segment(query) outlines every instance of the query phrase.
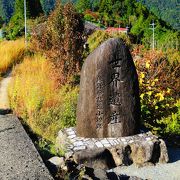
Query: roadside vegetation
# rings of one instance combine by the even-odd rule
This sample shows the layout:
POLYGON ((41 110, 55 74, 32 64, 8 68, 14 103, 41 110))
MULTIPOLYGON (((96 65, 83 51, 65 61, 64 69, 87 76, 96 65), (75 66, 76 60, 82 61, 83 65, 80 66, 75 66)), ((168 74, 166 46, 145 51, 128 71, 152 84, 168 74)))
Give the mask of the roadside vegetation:
POLYGON ((93 34, 89 36, 87 41, 88 43, 89 48, 89 52, 91 52, 95 49, 102 43, 106 40, 110 38, 121 38, 128 47, 131 48, 132 46, 132 44, 129 37, 128 38, 127 34, 119 32, 107 32, 103 30, 98 30, 93 33, 93 34))
POLYGON ((132 53, 134 57, 137 70, 139 77, 140 92, 141 106, 141 120, 143 125, 154 133, 158 134, 164 137, 171 136, 180 135, 180 96, 179 98, 180 92, 180 82, 179 80, 180 76, 179 71, 180 73, 180 53, 174 50, 172 54, 171 50, 171 56, 161 50, 146 50, 141 47, 138 51, 135 47, 132 53))
POLYGON ((79 15, 76 12, 72 4, 69 3, 63 7, 61 4, 58 4, 56 9, 49 17, 46 24, 44 26, 40 27, 43 32, 39 38, 39 32, 34 28, 33 33, 29 48, 30 55, 26 56, 21 64, 17 66, 13 71, 13 80, 9 88, 10 105, 17 116, 22 118, 24 123, 29 126, 33 133, 37 134, 41 138, 52 143, 55 143, 55 139, 59 130, 66 127, 74 126, 76 121, 76 109, 78 90, 77 82, 79 83, 80 64, 82 60, 81 56, 83 43, 81 37, 82 37, 83 25, 79 15), (76 33, 72 30, 76 28, 76 33), (70 28, 72 25, 73 29, 70 28))
POLYGON ((4 41, 0 42, 0 59, 1 57, 0 64, 0 75, 2 76, 4 74, 13 67, 13 66, 21 61, 25 52, 25 48, 24 39, 22 38, 15 41, 4 41))
POLYGON ((54 143, 57 134, 59 129, 66 127, 75 125, 75 115, 78 87, 71 87, 70 85, 62 86, 59 89, 57 86, 57 74, 55 74, 53 64, 40 55, 34 55, 36 56, 26 57, 23 61, 23 63, 19 65, 14 69, 13 74, 13 80, 10 85, 9 88, 10 104, 17 116, 22 118, 24 123, 29 126, 34 133, 43 138, 54 143))

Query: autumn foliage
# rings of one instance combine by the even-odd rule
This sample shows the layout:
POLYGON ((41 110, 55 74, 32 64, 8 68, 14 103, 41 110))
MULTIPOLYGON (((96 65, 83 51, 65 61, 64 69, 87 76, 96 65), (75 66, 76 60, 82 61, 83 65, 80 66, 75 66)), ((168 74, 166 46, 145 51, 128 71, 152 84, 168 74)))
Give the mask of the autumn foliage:
POLYGON ((13 81, 10 83, 9 90, 10 105, 14 112, 17 116, 22 118, 24 123, 29 126, 30 129, 40 137, 49 141, 54 142, 56 137, 59 130, 65 127, 74 126, 75 124, 75 116, 78 88, 76 87, 71 87, 70 85, 62 86, 61 88, 57 88, 57 75, 53 72, 54 67, 53 63, 49 61, 44 57, 40 55, 34 55, 36 56, 25 57, 24 61, 18 66, 14 69, 13 74, 13 81))
MULTIPOLYGON (((151 129, 154 133, 165 134, 180 134, 180 96, 179 98, 180 90, 179 73, 180 71, 179 58, 169 59, 169 55, 159 50, 146 50, 141 46, 133 49, 135 50, 132 53, 134 57, 135 62, 139 77, 140 90, 141 106, 142 122, 147 128, 151 129)), ((174 51, 176 55, 171 57, 179 56, 179 54, 174 51)))
POLYGON ((47 58, 53 61, 59 73, 59 79, 60 85, 64 83, 73 75, 80 71, 80 68, 82 61, 83 44, 82 35, 84 29, 83 22, 80 15, 76 11, 72 4, 68 3, 64 6, 57 2, 56 8, 50 15, 47 21, 39 26, 42 27, 35 28, 33 33, 32 42, 32 46, 33 50, 39 51, 43 53, 47 58), (40 29, 40 34, 39 32, 40 29))

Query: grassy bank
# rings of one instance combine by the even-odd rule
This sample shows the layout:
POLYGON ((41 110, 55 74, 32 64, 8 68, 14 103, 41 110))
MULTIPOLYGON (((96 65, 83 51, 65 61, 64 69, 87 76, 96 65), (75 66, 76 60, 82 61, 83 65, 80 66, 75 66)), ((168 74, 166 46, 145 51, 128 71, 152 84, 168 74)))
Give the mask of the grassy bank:
POLYGON ((4 74, 5 73, 17 63, 19 63, 23 57, 25 50, 25 48, 24 39, 22 38, 15 41, 4 41, 0 43, 0 59, 1 57, 0 64, 0 75, 4 74))
POLYGON ((78 88, 68 85, 57 87, 57 83, 56 74, 54 70, 53 64, 40 55, 36 55, 32 57, 26 57, 23 62, 14 69, 13 74, 13 80, 9 88, 10 104, 17 116, 21 117, 26 124, 30 127, 33 132, 37 134, 41 137, 52 142, 54 142, 57 133, 61 128, 75 125, 75 114, 77 98, 78 88))

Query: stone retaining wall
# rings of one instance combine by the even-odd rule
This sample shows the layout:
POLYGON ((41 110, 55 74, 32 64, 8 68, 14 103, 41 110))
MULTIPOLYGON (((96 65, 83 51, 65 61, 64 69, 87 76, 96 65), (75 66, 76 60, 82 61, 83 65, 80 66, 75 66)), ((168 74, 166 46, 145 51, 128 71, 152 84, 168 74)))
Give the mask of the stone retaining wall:
POLYGON ((139 134, 132 136, 116 138, 86 138, 78 137, 76 133, 76 128, 68 128, 63 130, 59 131, 58 136, 56 140, 56 145, 57 149, 65 152, 66 159, 73 157, 77 163, 84 161, 85 162, 92 161, 92 159, 97 161, 96 157, 98 156, 106 150, 108 150, 112 156, 116 166, 123 165, 127 165, 131 162, 138 165, 142 165, 150 163, 154 164, 157 163, 164 163, 168 162, 168 155, 166 146, 163 140, 158 138, 158 137, 149 132, 139 134))

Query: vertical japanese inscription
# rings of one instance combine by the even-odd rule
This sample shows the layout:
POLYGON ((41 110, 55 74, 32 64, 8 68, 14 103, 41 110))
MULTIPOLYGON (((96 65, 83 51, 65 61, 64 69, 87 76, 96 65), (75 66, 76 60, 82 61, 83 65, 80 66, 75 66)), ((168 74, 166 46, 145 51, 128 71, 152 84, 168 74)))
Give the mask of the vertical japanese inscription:
POLYGON ((120 83, 124 82, 121 79, 121 68, 122 58, 118 56, 120 55, 118 54, 117 53, 113 59, 114 60, 109 61, 109 64, 112 70, 110 76, 111 79, 110 80, 109 87, 110 85, 110 93, 109 100, 108 104, 110 105, 110 124, 120 123, 121 121, 120 112, 119 114, 119 109, 122 103, 122 94, 120 94, 120 83))
POLYGON ((99 75, 97 76, 96 87, 96 93, 97 91, 96 95, 97 93, 96 100, 97 111, 96 116, 96 129, 98 129, 102 128, 103 124, 103 116, 104 118, 103 109, 103 98, 104 94, 103 90, 104 84, 101 76, 99 75))

